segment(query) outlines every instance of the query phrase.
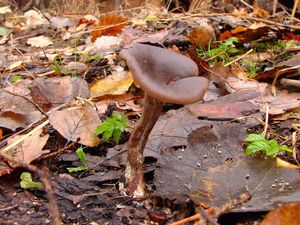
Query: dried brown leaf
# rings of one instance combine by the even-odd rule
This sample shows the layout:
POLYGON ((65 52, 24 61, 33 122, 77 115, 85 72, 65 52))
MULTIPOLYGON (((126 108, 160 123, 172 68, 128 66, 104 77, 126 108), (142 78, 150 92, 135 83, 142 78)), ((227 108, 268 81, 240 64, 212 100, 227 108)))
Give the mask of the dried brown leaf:
POLYGON ((77 142, 87 146, 93 147, 99 144, 99 140, 95 133, 97 127, 101 122, 94 108, 88 105, 76 107, 60 110, 54 111, 50 114, 49 119, 50 123, 63 137, 69 141, 77 142))

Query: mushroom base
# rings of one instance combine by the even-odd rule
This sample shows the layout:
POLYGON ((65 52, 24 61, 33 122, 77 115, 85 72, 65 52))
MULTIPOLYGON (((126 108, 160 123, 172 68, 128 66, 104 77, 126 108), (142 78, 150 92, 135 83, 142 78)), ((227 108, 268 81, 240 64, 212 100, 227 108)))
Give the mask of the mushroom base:
POLYGON ((144 176, 144 169, 143 162, 144 160, 143 155, 144 149, 148 139, 150 133, 159 117, 163 107, 163 102, 162 102, 147 95, 145 95, 144 101, 143 114, 140 120, 136 126, 131 134, 130 138, 128 142, 128 160, 126 169, 125 174, 125 185, 127 189, 129 195, 139 196, 143 196, 146 194, 146 190, 144 176))

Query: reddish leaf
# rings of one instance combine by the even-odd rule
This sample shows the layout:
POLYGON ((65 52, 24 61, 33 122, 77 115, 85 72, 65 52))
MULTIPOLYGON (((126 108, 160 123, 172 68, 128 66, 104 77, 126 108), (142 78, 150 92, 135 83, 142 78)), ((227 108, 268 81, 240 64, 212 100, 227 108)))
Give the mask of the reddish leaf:
POLYGON ((127 26, 125 22, 128 21, 128 18, 120 16, 118 16, 114 14, 106 14, 100 17, 100 21, 95 28, 91 35, 93 43, 98 37, 99 37, 103 35, 114 36, 116 36, 121 33, 122 29, 127 26))
POLYGON ((260 225, 299 225, 300 221, 300 213, 299 215, 300 208, 300 204, 298 203, 290 203, 292 204, 287 204, 281 207, 276 209, 269 213, 267 215, 260 225))

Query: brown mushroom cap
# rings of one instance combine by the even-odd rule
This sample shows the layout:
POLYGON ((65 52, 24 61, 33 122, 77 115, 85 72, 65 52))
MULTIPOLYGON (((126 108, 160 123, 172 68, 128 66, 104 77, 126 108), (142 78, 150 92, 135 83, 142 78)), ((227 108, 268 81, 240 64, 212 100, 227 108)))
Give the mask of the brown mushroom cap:
POLYGON ((137 83, 148 95, 165 103, 186 104, 194 103, 202 99, 208 86, 208 80, 203 77, 198 77, 198 68, 195 62, 187 57, 169 50, 144 44, 136 43, 131 46, 123 49, 120 52, 120 56, 126 60, 127 64, 137 83))

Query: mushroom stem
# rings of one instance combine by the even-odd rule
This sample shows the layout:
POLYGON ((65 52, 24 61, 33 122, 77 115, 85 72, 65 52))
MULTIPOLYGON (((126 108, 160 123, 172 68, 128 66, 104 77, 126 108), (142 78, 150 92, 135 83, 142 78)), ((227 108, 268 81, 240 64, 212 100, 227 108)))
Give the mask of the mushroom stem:
POLYGON ((143 155, 144 149, 148 139, 150 133, 159 117, 163 107, 163 102, 147 95, 145 95, 144 102, 143 110, 143 114, 141 118, 131 134, 130 138, 128 142, 128 158, 127 165, 125 173, 126 184, 129 195, 140 196, 145 196, 145 187, 143 159, 143 155))

